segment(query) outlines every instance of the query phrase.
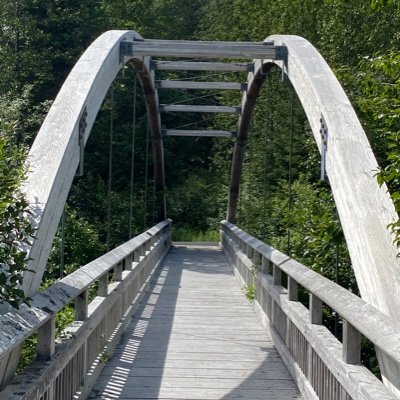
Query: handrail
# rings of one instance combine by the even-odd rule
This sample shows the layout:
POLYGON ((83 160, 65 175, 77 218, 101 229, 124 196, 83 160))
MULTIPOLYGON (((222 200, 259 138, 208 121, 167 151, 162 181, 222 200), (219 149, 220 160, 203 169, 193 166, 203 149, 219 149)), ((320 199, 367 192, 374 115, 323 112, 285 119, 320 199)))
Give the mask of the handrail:
MULTIPOLYGON (((270 246, 253 237, 231 223, 222 220, 221 227, 221 243, 227 257, 237 270, 246 284, 254 284, 256 288, 256 302, 268 318, 279 347, 296 365, 307 364, 304 371, 300 371, 303 378, 302 385, 312 386, 313 392, 321 392, 316 382, 312 382, 311 375, 312 361, 308 358, 311 350, 316 352, 328 369, 334 365, 331 372, 349 394, 352 395, 360 391, 356 398, 365 399, 395 399, 398 394, 396 387, 399 382, 384 382, 394 394, 389 392, 387 388, 360 364, 360 339, 362 334, 388 356, 394 365, 400 365, 400 332, 389 318, 373 306, 354 294, 270 246), (343 317, 343 346, 322 324, 322 306, 323 302, 343 317), (296 340, 290 335, 304 336, 308 343, 306 361, 295 359, 299 356, 290 346, 291 341, 296 340), (308 311, 297 301, 298 284, 310 293, 310 306, 308 311), (287 290, 282 285, 281 271, 288 275, 287 290), (254 265, 261 262, 264 272, 258 272, 254 265), (331 348, 327 350, 328 343, 331 348)), ((309 398, 337 399, 326 394, 317 393, 317 397, 309 398)))
MULTIPOLYGON (((132 239, 84 266, 52 285, 43 292, 33 297, 30 307, 25 305, 2 316, 0 323, 0 370, 3 389, 0 393, 0 399, 39 399, 43 396, 54 396, 57 389, 56 382, 60 375, 67 373, 75 378, 69 377, 71 387, 70 392, 75 393, 84 381, 80 399, 89 391, 97 375, 92 372, 89 380, 86 375, 90 369, 100 370, 98 366, 92 366, 106 348, 109 353, 123 330, 129 314, 133 312, 148 283, 148 279, 154 272, 169 248, 171 242, 170 233, 171 220, 165 220, 132 239), (37 332, 37 354, 40 362, 35 363, 10 383, 12 376, 6 376, 8 358, 16 348, 21 347, 26 339, 37 332), (58 344, 55 335, 55 318, 57 313, 73 301, 75 302, 75 320, 67 329, 70 338, 58 344), (82 365, 81 371, 66 371, 69 364, 76 357, 82 365), (90 304, 88 297, 89 289, 97 283, 97 295, 90 304)), ((62 393, 53 398, 60 400, 67 399, 62 393)))

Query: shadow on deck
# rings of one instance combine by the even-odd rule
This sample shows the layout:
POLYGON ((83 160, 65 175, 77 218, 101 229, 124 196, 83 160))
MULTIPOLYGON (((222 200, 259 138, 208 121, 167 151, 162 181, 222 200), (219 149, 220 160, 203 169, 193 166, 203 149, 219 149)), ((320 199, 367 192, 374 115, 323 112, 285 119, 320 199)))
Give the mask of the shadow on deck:
POLYGON ((221 251, 214 248, 202 248, 178 247, 172 249, 166 259, 140 309, 129 325, 114 355, 107 364, 89 399, 227 399, 299 399, 300 394, 272 344, 269 336, 255 316, 253 309, 241 292, 230 266, 226 263, 221 251))

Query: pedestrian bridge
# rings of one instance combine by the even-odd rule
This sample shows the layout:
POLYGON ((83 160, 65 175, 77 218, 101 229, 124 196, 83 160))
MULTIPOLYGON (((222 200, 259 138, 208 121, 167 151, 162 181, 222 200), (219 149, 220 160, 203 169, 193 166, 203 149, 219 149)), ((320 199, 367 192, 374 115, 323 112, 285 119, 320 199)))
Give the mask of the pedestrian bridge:
POLYGON ((392 237, 386 226, 398 218, 385 186, 379 187, 374 176, 377 165, 365 135, 350 103, 329 67, 316 50, 302 38, 290 36, 270 36, 264 43, 167 41, 144 40, 135 32, 110 31, 98 38, 77 63, 57 97, 33 145, 28 158, 30 169, 24 189, 31 208, 36 235, 28 250, 30 271, 25 273, 23 289, 32 299, 31 305, 4 313, 0 318, 0 399, 41 399, 45 400, 98 399, 358 399, 383 400, 400 398, 400 295, 399 264, 392 237), (304 108, 321 154, 321 175, 329 178, 360 291, 359 297, 241 230, 235 223, 244 147, 252 114, 261 85, 273 67, 278 67, 291 82, 304 108), (76 170, 83 165, 83 149, 100 106, 115 76, 129 62, 136 70, 144 92, 151 129, 159 223, 42 291, 38 292, 55 232, 76 170), (171 224, 166 211, 163 145, 164 137, 170 135, 235 137, 228 205, 227 220, 220 224, 220 243, 171 243, 171 224), (244 91, 241 106, 159 105, 157 90, 170 87, 201 88, 198 83, 155 80, 156 69, 178 69, 248 71, 248 80, 245 84, 202 82, 203 88, 244 91), (238 132, 161 129, 162 112, 220 112, 238 114, 238 132), (374 344, 381 374, 380 380, 361 364, 361 342, 365 338, 374 344), (34 334, 37 359, 19 374, 15 373, 22 345, 34 334), (324 324, 322 309, 327 306, 343 320, 343 337, 339 341, 324 324), (74 308, 74 320, 61 334, 56 334, 56 314, 71 304, 74 308), (172 58, 193 58, 193 61, 176 61, 172 58), (216 62, 206 62, 200 59, 224 59, 216 62))

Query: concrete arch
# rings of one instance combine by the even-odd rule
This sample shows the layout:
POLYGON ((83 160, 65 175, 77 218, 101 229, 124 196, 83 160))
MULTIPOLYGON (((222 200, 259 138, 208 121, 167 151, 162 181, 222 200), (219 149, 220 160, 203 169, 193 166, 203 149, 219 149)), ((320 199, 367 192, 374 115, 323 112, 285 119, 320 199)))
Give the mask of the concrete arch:
MULTIPOLYGON (((40 285, 45 267, 61 214, 79 163, 80 148, 79 143, 79 126, 82 115, 86 112, 84 143, 86 143, 100 107, 113 81, 126 62, 131 62, 136 69, 145 95, 152 135, 154 159, 160 161, 155 169, 155 179, 158 185, 157 189, 162 191, 164 183, 164 173, 160 123, 158 111, 158 101, 150 68, 150 57, 121 57, 120 46, 123 41, 141 40, 140 35, 133 31, 108 31, 99 37, 84 53, 76 64, 62 87, 49 112, 34 142, 27 159, 29 171, 23 190, 31 206, 33 223, 36 229, 36 236, 29 250, 30 261, 28 267, 36 273, 25 272, 23 287, 28 296, 32 296, 40 285)), ((161 218, 165 218, 165 204, 160 212, 161 218)))

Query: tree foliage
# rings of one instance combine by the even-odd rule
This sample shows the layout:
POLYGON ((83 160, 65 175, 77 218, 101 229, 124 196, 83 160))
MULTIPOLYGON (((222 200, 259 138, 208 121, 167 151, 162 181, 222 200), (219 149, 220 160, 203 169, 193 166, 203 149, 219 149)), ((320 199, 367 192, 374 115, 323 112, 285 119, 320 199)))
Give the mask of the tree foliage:
MULTIPOLYGON (((188 2, 183 0, 120 0, 96 1, 0 0, 0 127, 12 152, 21 144, 30 144, 45 114, 69 71, 87 46, 101 33, 110 29, 134 29, 146 38, 257 41, 276 33, 301 35, 313 43, 333 67, 356 107, 382 168, 378 175, 379 180, 388 184, 398 211, 400 207, 398 99, 399 80, 400 10, 396 0, 322 0, 259 0, 213 0, 188 2)), ((268 79, 258 100, 245 156, 238 220, 242 228, 285 251, 345 286, 356 290, 344 239, 328 184, 319 182, 319 155, 300 104, 294 97, 294 130, 293 145, 290 151, 291 89, 277 72, 268 79), (291 169, 289 186, 289 163, 291 159, 291 169)), ((66 270, 72 270, 103 252, 109 227, 112 247, 128 239, 132 140, 133 72, 128 69, 114 83, 114 105, 108 96, 101 109, 86 148, 85 177, 75 180, 68 200, 66 226, 66 270), (111 179, 111 227, 108 226, 108 159, 110 116, 111 106, 116 120, 113 145, 114 157, 111 179)), ((225 214, 233 141, 216 139, 164 138, 168 208, 175 225, 186 231, 215 229, 225 214)), ((132 227, 135 234, 155 222, 151 152, 146 156, 147 119, 143 97, 139 90, 137 101, 132 227), (146 170, 150 178, 145 182, 146 170)), ((197 93, 187 91, 183 96, 172 91, 161 93, 161 103, 181 101, 214 104, 240 104, 240 96, 230 93, 220 95, 197 93)), ((198 121, 197 126, 235 131, 236 123, 228 116, 219 116, 211 119, 198 121)), ((163 123, 170 128, 192 126, 198 115, 170 115, 163 116, 163 123)), ((60 240, 57 236, 46 277, 57 278, 60 240)), ((208 80, 208 75, 164 72, 164 78, 208 80)), ((246 80, 246 75, 220 74, 216 80, 246 80)), ((399 244, 400 226, 396 221, 392 226, 399 244)), ((21 179, 23 170, 17 168, 15 176, 21 179)), ((22 210, 26 204, 15 202, 22 210)), ((14 159, 10 152, 6 160, 14 159)))
POLYGON ((29 241, 32 237, 33 233, 28 217, 29 210, 28 205, 23 195, 20 190, 20 186, 24 176, 24 168, 22 167, 23 153, 17 148, 8 143, 4 136, 0 135, 0 304, 8 304, 17 309, 22 302, 27 303, 28 299, 21 288, 23 274, 27 269, 27 253, 24 249, 29 245, 29 241))

